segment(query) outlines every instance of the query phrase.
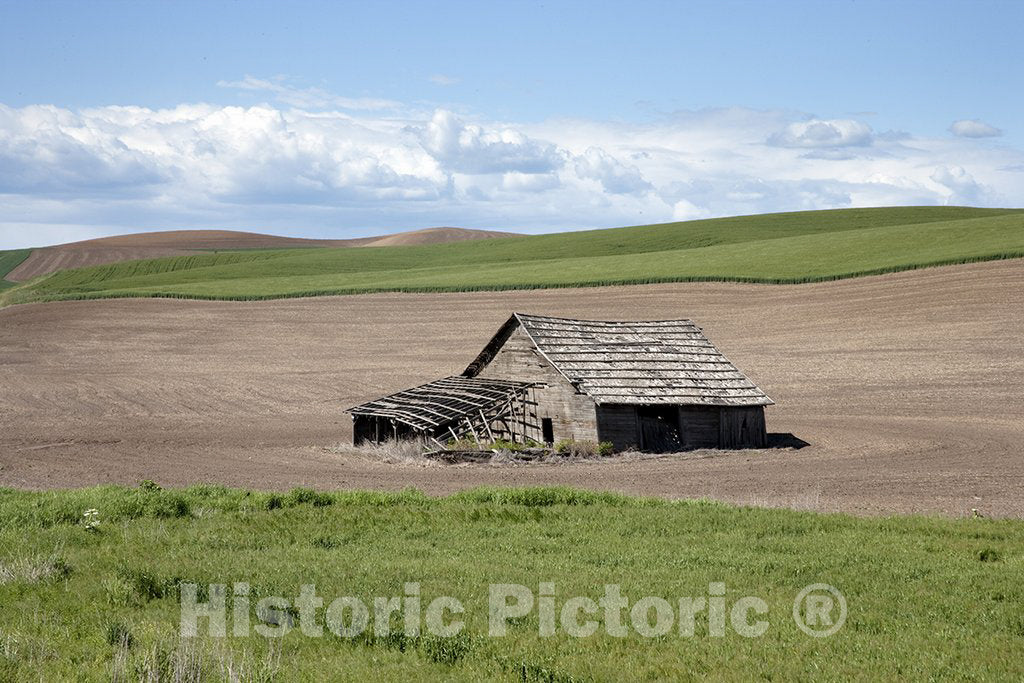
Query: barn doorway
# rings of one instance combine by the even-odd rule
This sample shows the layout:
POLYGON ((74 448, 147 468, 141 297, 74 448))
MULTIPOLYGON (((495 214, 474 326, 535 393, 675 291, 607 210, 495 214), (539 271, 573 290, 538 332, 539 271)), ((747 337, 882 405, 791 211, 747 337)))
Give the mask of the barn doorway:
POLYGON ((552 418, 542 418, 541 422, 542 424, 542 436, 544 444, 553 444, 554 440, 553 422, 552 418))
POLYGON ((682 444, 679 431, 678 409, 675 405, 667 406, 637 406, 637 416, 641 450, 653 452, 670 452, 682 450, 682 444))

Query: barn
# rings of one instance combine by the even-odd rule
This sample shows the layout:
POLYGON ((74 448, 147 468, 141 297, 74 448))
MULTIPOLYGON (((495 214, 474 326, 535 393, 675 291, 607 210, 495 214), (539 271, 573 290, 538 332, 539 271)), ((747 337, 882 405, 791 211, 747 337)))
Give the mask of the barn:
POLYGON ((579 320, 514 313, 459 377, 449 377, 352 408, 355 444, 416 435, 440 443, 449 438, 532 440, 549 443, 565 439, 611 442, 615 450, 635 449, 663 452, 703 448, 763 448, 767 441, 764 407, 774 402, 745 376, 705 337, 701 329, 689 320, 621 322, 579 320))

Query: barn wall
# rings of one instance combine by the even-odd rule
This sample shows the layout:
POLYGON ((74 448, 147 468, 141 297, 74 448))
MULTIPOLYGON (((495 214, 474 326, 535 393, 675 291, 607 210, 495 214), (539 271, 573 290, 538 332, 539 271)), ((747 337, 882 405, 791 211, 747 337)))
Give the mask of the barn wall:
POLYGON ((720 409, 716 407, 694 406, 679 406, 680 433, 684 449, 715 448, 720 447, 720 409))
POLYGON ((751 407, 730 407, 721 409, 720 442, 722 448, 764 448, 767 444, 766 428, 763 405, 751 407))
MULTIPOLYGON (((726 449, 763 448, 767 446, 767 437, 763 406, 746 407, 678 406, 680 433, 682 449, 719 448, 726 449)), ((616 451, 642 447, 636 405, 597 405, 599 441, 611 441, 616 451)))
POLYGON ((595 403, 585 394, 579 392, 535 350, 533 343, 520 325, 512 334, 490 362, 477 376, 484 378, 546 383, 548 387, 535 389, 538 420, 546 417, 552 419, 555 439, 598 440, 595 403))
POLYGON ((639 437, 638 430, 636 408, 631 405, 619 405, 610 404, 597 406, 596 411, 599 441, 608 441, 612 443, 615 451, 621 451, 639 447, 638 441, 639 437))

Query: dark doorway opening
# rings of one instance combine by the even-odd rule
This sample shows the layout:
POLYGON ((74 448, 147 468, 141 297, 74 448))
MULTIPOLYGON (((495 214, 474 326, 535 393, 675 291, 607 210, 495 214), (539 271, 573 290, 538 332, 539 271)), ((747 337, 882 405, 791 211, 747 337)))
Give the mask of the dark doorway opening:
POLYGON ((544 442, 551 445, 554 441, 553 422, 552 418, 542 418, 542 437, 544 442))
POLYGON ((667 406, 637 406, 637 412, 640 447, 642 451, 659 452, 673 452, 681 449, 681 442, 679 430, 678 411, 677 407, 673 405, 667 406))

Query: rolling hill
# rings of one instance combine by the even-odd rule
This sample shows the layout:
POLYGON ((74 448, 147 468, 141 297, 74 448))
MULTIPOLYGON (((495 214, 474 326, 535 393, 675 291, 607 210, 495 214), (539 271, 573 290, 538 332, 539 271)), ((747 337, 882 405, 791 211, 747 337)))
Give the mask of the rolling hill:
MULTIPOLYGON (((184 230, 138 233, 93 239, 47 247, 17 251, 24 252, 21 261, 7 271, 0 270, 0 278, 13 282, 21 282, 61 270, 126 261, 185 255, 201 251, 302 248, 319 247, 349 247, 415 245, 467 240, 518 236, 514 233, 446 227, 439 227, 380 236, 346 239, 312 239, 285 237, 249 232, 222 230, 184 230)), ((0 259, 8 252, 0 252, 0 259)))
POLYGON ((209 253, 119 263, 62 271, 5 292, 6 303, 49 300, 118 297, 170 297, 241 300, 384 291, 460 291, 585 286, 701 280, 789 283, 825 280, 944 264, 1024 256, 1024 210, 957 207, 900 207, 783 213, 521 237, 514 239, 467 240, 423 245, 362 248, 270 249, 209 253))
POLYGON ((8 280, 7 277, 10 272, 17 269, 29 256, 32 250, 28 249, 22 249, 18 250, 12 250, 0 251, 0 290, 16 285, 15 282, 8 280))

